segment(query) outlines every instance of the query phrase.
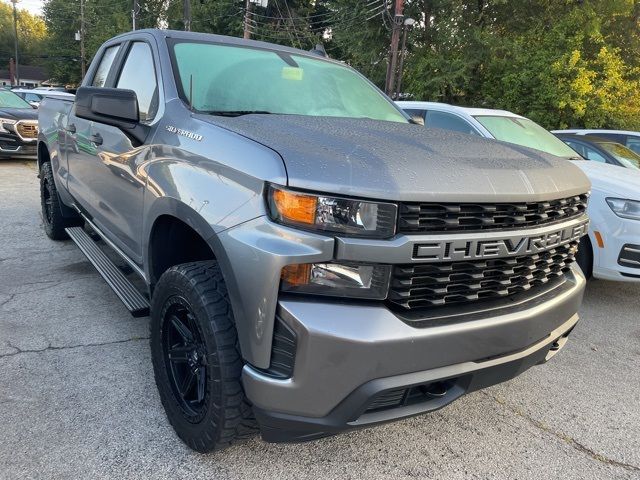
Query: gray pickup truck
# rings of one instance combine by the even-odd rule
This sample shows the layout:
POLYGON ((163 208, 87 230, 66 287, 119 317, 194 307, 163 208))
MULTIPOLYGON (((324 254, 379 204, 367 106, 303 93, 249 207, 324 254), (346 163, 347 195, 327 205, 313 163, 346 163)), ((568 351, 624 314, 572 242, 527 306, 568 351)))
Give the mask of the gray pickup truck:
POLYGON ((408 117, 364 77, 344 64, 313 53, 260 42, 186 32, 145 30, 114 37, 100 48, 73 102, 46 98, 40 107, 38 152, 44 229, 51 239, 72 238, 135 317, 150 314, 151 350, 156 382, 168 419, 181 439, 199 452, 220 448, 258 429, 267 442, 302 441, 440 409, 464 394, 506 380, 554 356, 576 324, 586 280, 573 260, 580 237, 586 233, 589 181, 571 163, 526 148, 411 124, 408 117))

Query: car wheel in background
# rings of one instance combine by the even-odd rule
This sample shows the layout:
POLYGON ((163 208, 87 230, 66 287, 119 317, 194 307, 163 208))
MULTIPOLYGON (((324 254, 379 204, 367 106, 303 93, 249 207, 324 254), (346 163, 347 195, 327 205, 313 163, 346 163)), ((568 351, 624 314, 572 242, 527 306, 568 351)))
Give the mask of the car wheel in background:
POLYGON ((59 197, 54 180, 52 167, 50 162, 44 162, 40 168, 40 191, 43 223, 44 229, 48 237, 54 240, 63 240, 69 238, 65 231, 66 227, 77 225, 78 221, 72 221, 63 216, 59 197))

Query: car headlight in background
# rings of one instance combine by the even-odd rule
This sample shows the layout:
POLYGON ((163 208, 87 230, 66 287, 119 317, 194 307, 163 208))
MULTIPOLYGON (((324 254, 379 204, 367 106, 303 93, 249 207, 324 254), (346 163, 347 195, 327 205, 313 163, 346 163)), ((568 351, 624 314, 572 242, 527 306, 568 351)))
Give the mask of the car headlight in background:
POLYGON ((7 125, 14 125, 16 122, 16 120, 1 118, 0 119, 0 133, 12 133, 4 126, 7 125))
POLYGON ((611 198, 606 198, 606 201, 611 209, 617 216, 627 219, 640 220, 640 201, 631 200, 627 199, 611 198))
POLYGON ((281 224, 353 236, 376 238, 388 238, 394 236, 397 213, 397 205, 390 203, 375 202, 316 194, 304 193, 270 185, 268 191, 268 201, 271 218, 281 224))
POLYGON ((291 292, 333 296, 382 300, 386 298, 388 291, 391 265, 359 264, 319 263, 286 265, 281 271, 281 290, 285 292, 291 292))

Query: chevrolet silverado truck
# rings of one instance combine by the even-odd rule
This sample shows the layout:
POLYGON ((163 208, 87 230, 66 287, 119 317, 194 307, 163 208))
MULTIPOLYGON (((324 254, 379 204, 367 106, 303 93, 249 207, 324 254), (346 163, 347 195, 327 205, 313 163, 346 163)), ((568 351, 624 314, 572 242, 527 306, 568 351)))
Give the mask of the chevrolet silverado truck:
POLYGON ((579 240, 587 231, 588 179, 571 163, 532 149, 416 125, 366 78, 344 64, 313 53, 261 42, 187 32, 142 30, 115 37, 100 47, 74 100, 45 99, 40 107, 38 152, 44 232, 54 240, 71 237, 134 316, 150 315, 150 345, 156 384, 169 421, 183 441, 198 452, 221 448, 259 429, 264 440, 275 442, 303 441, 433 411, 451 403, 464 394, 509 379, 557 354, 576 324, 586 280, 573 260, 579 240))
POLYGON ((31 105, 16 94, 8 90, 0 89, 0 159, 5 158, 20 158, 35 159, 38 133, 37 111, 31 105))

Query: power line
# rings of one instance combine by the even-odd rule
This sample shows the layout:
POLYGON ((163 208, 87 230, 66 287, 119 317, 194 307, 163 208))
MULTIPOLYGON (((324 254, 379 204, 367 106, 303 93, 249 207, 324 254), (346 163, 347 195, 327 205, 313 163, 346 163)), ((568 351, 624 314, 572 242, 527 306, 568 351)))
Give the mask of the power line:
MULTIPOLYGON (((373 9, 375 13, 366 18, 365 17, 371 10, 365 12, 361 12, 351 17, 341 19, 334 23, 318 27, 315 31, 312 27, 307 29, 305 24, 299 31, 303 34, 309 34, 314 37, 329 29, 333 31, 345 30, 355 25, 361 24, 365 21, 370 20, 384 13, 384 5, 381 5, 373 9)), ((254 25, 253 32, 258 34, 260 33, 255 31, 260 28, 272 28, 272 22, 265 22, 252 19, 252 24, 254 25)), ((284 28, 289 32, 289 28, 286 24, 286 20, 283 15, 280 17, 268 17, 272 19, 281 21, 285 24, 284 28)), ((298 20, 303 21, 306 17, 297 17, 298 20)), ((295 23, 291 27, 296 28, 295 23)), ((293 39, 291 39, 292 45, 293 43, 293 39)))
MULTIPOLYGON (((310 15, 302 17, 303 16, 297 17, 301 20, 308 20, 313 19, 318 17, 331 16, 337 15, 339 13, 336 11, 330 11, 332 12, 327 12, 310 15)), ((283 18, 280 16, 272 16, 261 14, 252 11, 252 16, 254 16, 269 19, 277 20, 283 18)), ((363 6, 367 7, 371 6, 376 3, 381 3, 381 0, 371 0, 363 6)))

